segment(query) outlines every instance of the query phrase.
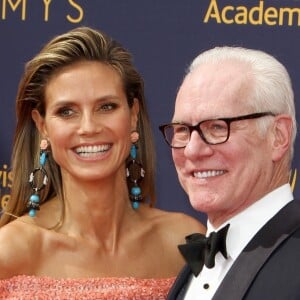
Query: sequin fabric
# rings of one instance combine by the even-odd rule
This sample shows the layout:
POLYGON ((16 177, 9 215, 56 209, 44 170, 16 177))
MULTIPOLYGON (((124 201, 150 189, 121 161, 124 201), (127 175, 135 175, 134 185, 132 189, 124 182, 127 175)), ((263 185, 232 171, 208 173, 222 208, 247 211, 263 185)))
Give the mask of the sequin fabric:
POLYGON ((149 299, 154 300, 166 299, 167 294, 173 283, 176 278, 154 279, 122 278, 99 278, 77 279, 56 279, 45 277, 26 276, 20 275, 8 279, 0 280, 0 299, 19 300, 68 300, 99 299, 122 300, 128 299, 137 300, 149 299))

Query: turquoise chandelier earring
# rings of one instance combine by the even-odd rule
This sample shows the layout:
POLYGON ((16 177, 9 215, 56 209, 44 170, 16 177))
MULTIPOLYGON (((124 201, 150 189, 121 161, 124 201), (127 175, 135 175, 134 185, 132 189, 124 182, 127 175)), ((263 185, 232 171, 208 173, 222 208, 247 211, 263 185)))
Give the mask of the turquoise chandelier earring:
POLYGON ((35 168, 31 173, 29 177, 29 183, 33 191, 33 193, 30 197, 28 202, 27 207, 29 210, 29 215, 30 217, 34 217, 36 216, 36 212, 40 209, 40 201, 39 192, 43 189, 44 189, 47 184, 48 180, 48 176, 46 171, 44 167, 46 163, 47 159, 47 152, 48 142, 46 139, 42 139, 40 145, 40 150, 39 167, 35 168), (41 181, 40 185, 38 185, 38 181, 41 181))
POLYGON ((138 209, 141 201, 142 201, 142 193, 141 189, 139 185, 141 180, 144 178, 145 172, 143 168, 141 163, 137 161, 137 144, 136 144, 139 138, 139 134, 136 130, 131 133, 131 137, 132 145, 130 151, 130 158, 128 162, 127 161, 126 171, 126 175, 130 183, 131 188, 130 189, 130 199, 132 203, 132 207, 135 209, 138 209))

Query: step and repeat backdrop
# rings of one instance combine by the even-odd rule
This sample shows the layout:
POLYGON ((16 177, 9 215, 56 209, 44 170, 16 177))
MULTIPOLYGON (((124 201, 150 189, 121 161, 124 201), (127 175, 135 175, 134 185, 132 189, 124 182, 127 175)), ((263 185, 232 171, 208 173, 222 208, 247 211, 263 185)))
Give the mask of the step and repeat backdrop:
MULTIPOLYGON (((300 87, 300 0, 294 0, 149 0, 0 0, 0 193, 1 207, 5 206, 10 197, 10 189, 13 175, 10 166, 10 160, 12 141, 15 124, 15 97, 18 85, 25 63, 34 56, 49 39, 72 28, 85 25, 102 30, 121 42, 134 56, 134 63, 145 79, 146 96, 154 133, 157 152, 157 207, 172 211, 182 211, 203 220, 205 217, 191 208, 187 197, 179 185, 173 164, 170 150, 164 142, 158 128, 160 124, 171 120, 177 90, 187 66, 198 53, 212 47, 222 45, 234 45, 260 49, 275 55, 287 68, 292 78, 298 110, 297 119, 299 119, 300 87)), ((296 197, 300 199, 300 185, 297 173, 300 163, 299 147, 300 138, 297 137, 294 162, 290 180, 296 197)))

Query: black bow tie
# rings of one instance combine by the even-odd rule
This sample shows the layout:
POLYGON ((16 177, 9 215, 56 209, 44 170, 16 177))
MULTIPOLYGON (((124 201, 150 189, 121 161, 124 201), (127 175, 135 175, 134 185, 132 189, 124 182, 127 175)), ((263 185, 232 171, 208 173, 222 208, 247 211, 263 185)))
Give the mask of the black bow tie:
POLYGON ((207 268, 213 268, 215 264, 215 255, 220 251, 227 260, 226 241, 226 237, 229 226, 228 224, 217 232, 211 232, 208 238, 204 235, 199 233, 192 234, 186 237, 186 244, 179 245, 178 247, 181 253, 190 267, 194 275, 197 276, 203 268, 203 264, 205 264, 207 268))

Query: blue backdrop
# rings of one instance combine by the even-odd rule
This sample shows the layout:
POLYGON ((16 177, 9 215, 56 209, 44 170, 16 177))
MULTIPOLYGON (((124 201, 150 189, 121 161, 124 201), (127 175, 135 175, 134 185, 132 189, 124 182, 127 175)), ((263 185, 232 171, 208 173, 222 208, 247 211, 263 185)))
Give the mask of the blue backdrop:
MULTIPOLYGON (((157 167, 157 177, 158 207, 173 211, 182 211, 204 220, 204 216, 193 211, 186 196, 179 185, 173 164, 170 150, 164 142, 158 128, 161 123, 171 121, 176 93, 188 63, 201 51, 219 45, 235 45, 265 50, 278 58, 288 69, 293 81, 296 100, 299 107, 300 49, 299 44, 300 0, 184 0, 153 0, 149 1, 129 0, 0 0, 0 38, 1 44, 0 67, 0 148, 0 194, 2 207, 8 201, 12 175, 10 169, 11 145, 15 123, 14 104, 18 83, 26 61, 33 57, 46 42, 55 35, 81 25, 88 25, 102 30, 121 42, 133 55, 135 64, 144 77, 147 100, 155 138, 158 162, 157 167)), ((296 177, 300 159, 298 152, 300 140, 298 136, 291 178, 296 197, 300 198, 299 184, 296 177)))

